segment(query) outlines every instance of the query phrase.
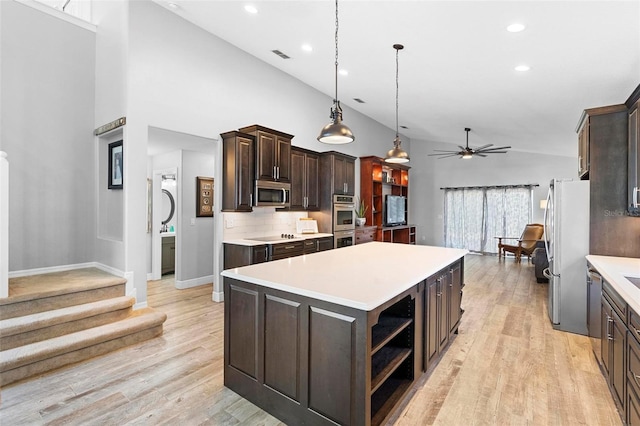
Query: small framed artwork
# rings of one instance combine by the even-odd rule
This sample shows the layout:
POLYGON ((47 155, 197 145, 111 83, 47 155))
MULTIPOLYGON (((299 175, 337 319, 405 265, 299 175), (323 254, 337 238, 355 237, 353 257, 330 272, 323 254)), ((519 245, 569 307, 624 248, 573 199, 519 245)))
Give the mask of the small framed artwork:
POLYGON ((213 217, 213 207, 214 185, 214 179, 209 177, 196 177, 196 217, 213 217))
POLYGON ((108 156, 109 160, 108 165, 108 189, 123 189, 123 140, 108 144, 108 156))

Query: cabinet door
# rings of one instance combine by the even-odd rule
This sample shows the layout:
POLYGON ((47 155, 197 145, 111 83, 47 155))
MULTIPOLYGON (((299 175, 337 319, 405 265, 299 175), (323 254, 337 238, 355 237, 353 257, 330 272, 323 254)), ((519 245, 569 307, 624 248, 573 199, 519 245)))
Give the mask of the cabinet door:
POLYGON ((346 190, 345 193, 349 195, 355 195, 355 160, 348 158, 344 158, 344 178, 346 186, 346 190))
POLYGON ((609 377, 611 364, 610 359, 611 329, 611 324, 613 320, 612 315, 612 308, 603 296, 601 299, 601 329, 602 333, 601 344, 601 351, 602 365, 607 377, 609 377))
POLYGON ((283 182, 291 182, 291 140, 280 136, 276 136, 276 153, 275 151, 276 180, 283 182))
POLYGON ((257 132, 256 146, 257 144, 256 153, 256 179, 263 180, 275 180, 275 168, 276 150, 277 148, 275 135, 263 132, 257 132))
POLYGON ((236 174, 236 195, 237 201, 236 206, 236 210, 243 211, 252 211, 254 179, 254 149, 253 140, 238 137, 238 142, 237 153, 238 157, 236 163, 237 167, 236 174))
POLYGON ((628 153, 628 213, 634 216, 640 216, 640 120, 638 116, 638 106, 629 115, 629 131, 628 138, 629 140, 628 153))
POLYGON ((334 155, 333 158, 334 167, 333 170, 334 174, 333 179, 334 179, 334 183, 333 194, 346 194, 345 166, 345 158, 343 157, 334 155))
POLYGON ((618 317, 617 313, 613 312, 613 321, 610 327, 613 339, 611 346, 611 352, 610 381, 612 390, 618 402, 623 409, 622 412, 625 412, 624 408, 626 381, 626 371, 624 362, 626 346, 626 327, 623 321, 618 317))
POLYGON ((305 172, 306 180, 305 184, 306 206, 306 210, 316 211, 320 210, 319 171, 319 163, 320 159, 319 155, 308 153, 306 153, 305 160, 305 172))
POLYGON ((578 174, 580 178, 587 175, 589 171, 589 118, 587 117, 584 124, 580 130, 578 138, 579 153, 579 167, 578 174))
POLYGON ((426 323, 424 329, 426 334, 425 339, 425 346, 424 350, 425 356, 425 371, 430 366, 432 361, 437 357, 439 347, 438 328, 438 315, 439 311, 438 307, 440 298, 438 294, 439 281, 434 278, 430 278, 427 282, 426 297, 425 303, 426 307, 425 311, 426 319, 426 323))
POLYGON ((333 249, 334 244, 333 237, 323 237, 318 240, 318 251, 322 251, 329 250, 333 249))
POLYGON ((461 266, 458 261, 451 269, 449 273, 450 274, 449 281, 450 295, 449 328, 451 334, 456 330, 460 319, 461 291, 462 285, 461 266))
POLYGON ((305 170, 306 160, 306 156, 304 152, 293 149, 291 152, 291 190, 290 195, 291 201, 290 210, 305 210, 305 199, 306 195, 304 190, 306 185, 306 174, 305 170))
POLYGON ((449 274, 442 274, 438 280, 438 291, 439 299, 438 304, 439 306, 438 323, 439 351, 442 351, 447 345, 449 338, 449 328, 448 323, 450 307, 450 293, 451 289, 449 285, 449 274))
POLYGON ((263 263, 268 261, 268 246, 266 245, 262 245, 258 246, 253 246, 252 249, 251 264, 263 263))
POLYGON ((627 420, 626 424, 630 426, 640 426, 640 400, 633 389, 631 385, 628 385, 627 390, 627 420))

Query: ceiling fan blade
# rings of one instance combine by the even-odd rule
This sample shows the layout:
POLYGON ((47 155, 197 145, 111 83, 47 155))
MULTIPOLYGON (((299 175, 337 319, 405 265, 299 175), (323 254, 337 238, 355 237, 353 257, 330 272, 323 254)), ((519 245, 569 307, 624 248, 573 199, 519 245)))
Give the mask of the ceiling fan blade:
POLYGON ((463 152, 466 148, 460 145, 458 145, 458 146, 463 152))
POLYGON ((492 151, 509 149, 512 147, 510 146, 503 146, 501 147, 497 147, 484 149, 480 150, 476 150, 476 152, 480 151, 485 152, 490 152, 492 151))
POLYGON ((460 154, 456 153, 454 154, 452 154, 444 155, 438 158, 439 159, 447 158, 452 157, 458 156, 460 154))
POLYGON ((432 151, 437 152, 443 152, 452 153, 456 152, 456 153, 459 151, 445 150, 435 150, 435 149, 432 151))
POLYGON ((428 156, 449 156, 458 155, 458 153, 450 152, 444 152, 442 153, 438 153, 428 154, 428 156))
POLYGON ((484 151, 478 154, 493 154, 497 153, 502 154, 509 152, 507 151, 484 151))
POLYGON ((492 146, 494 145, 492 144, 488 144, 477 148, 474 148, 474 151, 478 151, 483 150, 492 146))
POLYGON ((486 154, 478 153, 473 154, 481 157, 486 157, 486 154))

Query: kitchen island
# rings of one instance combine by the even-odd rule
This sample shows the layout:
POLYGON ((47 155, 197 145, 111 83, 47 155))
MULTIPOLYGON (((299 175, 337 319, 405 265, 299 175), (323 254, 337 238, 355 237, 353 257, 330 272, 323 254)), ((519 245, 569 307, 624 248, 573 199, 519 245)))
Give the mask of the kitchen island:
POLYGON ((463 283, 463 260, 466 250, 375 242, 223 271, 225 300, 224 382, 226 386, 288 424, 320 424, 377 425, 389 418, 423 372, 433 367, 457 330, 462 312, 460 305, 463 283))

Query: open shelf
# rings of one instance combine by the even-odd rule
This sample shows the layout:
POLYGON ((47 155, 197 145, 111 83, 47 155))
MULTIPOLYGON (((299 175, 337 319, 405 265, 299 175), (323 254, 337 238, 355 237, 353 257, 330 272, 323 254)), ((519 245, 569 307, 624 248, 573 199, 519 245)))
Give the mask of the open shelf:
POLYGON ((408 379, 391 377, 372 395, 371 408, 371 424, 375 426, 381 424, 400 401, 408 391, 414 380, 408 379))
POLYGON ((413 318, 405 318, 390 316, 381 316, 378 323, 372 327, 372 349, 371 354, 373 355, 397 335, 413 322, 413 318))
POLYGON ((395 372, 398 367, 411 355, 412 351, 410 348, 396 347, 390 346, 386 346, 372 357, 371 387, 371 391, 374 392, 378 389, 391 374, 395 372))

